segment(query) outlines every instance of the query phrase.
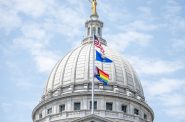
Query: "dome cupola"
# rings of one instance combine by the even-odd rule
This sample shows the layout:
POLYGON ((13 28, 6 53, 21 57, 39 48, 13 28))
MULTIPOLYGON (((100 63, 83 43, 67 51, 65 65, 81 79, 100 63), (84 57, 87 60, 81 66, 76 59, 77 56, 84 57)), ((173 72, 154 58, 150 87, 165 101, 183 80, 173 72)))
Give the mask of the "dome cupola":
POLYGON ((92 13, 90 17, 90 19, 85 22, 85 27, 86 31, 84 41, 83 39, 82 44, 84 44, 92 41, 94 33, 96 35, 101 42, 102 44, 107 45, 106 39, 105 41, 102 37, 103 23, 103 22, 99 20, 99 17, 96 10, 97 3, 96 0, 93 0, 92 3, 92 13))

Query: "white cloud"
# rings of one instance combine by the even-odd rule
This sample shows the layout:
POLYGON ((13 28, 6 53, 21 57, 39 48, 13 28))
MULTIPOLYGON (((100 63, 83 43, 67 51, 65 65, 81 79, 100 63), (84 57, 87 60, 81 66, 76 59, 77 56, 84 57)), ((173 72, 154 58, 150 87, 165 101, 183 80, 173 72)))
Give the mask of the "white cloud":
POLYGON ((150 82, 147 81, 143 82, 143 85, 145 89, 145 94, 146 92, 147 96, 150 96, 150 102, 152 102, 156 105, 158 105, 161 109, 163 111, 170 117, 174 117, 177 120, 184 120, 185 112, 184 113, 185 107, 185 90, 183 90, 185 86, 185 80, 183 79, 176 79, 162 78, 162 79, 150 82))
POLYGON ((10 103, 0 103, 0 107, 3 112, 7 113, 11 112, 13 105, 10 103))
MULTIPOLYGON (((165 112, 171 117, 171 116, 177 119, 178 120, 182 120, 183 122, 185 114, 185 113, 184 109, 185 111, 185 105, 181 106, 178 107, 176 106, 170 109, 170 111, 167 107, 165 112)), ((183 101, 185 100, 184 98, 183 101)), ((170 107, 172 106, 167 106, 170 107)), ((174 99, 173 97, 172 99, 174 99)))
POLYGON ((113 23, 119 22, 121 19, 123 22, 123 19, 128 18, 130 16, 128 11, 123 7, 125 6, 122 6, 122 9, 117 9, 119 8, 118 5, 123 4, 124 4, 124 1, 123 0, 119 0, 119 1, 117 0, 115 3, 113 0, 114 4, 114 7, 112 1, 109 0, 105 0, 103 1, 98 1, 98 8, 100 8, 102 12, 102 17, 104 14, 104 17, 108 20, 106 21, 111 21, 113 23), (124 18, 122 18, 123 16, 124 14, 124 18))
POLYGON ((169 50, 172 51, 170 52, 175 51, 175 53, 180 52, 184 52, 185 50, 184 45, 185 47, 185 37, 178 39, 174 39, 172 43, 172 46, 171 46, 173 50, 169 50))
POLYGON ((21 31, 24 36, 24 37, 29 38, 31 38, 35 40, 35 41, 39 41, 45 44, 45 41, 49 40, 51 34, 48 36, 45 29, 40 25, 37 23, 28 23, 30 24, 23 25, 21 29, 21 31))
POLYGON ((122 27, 120 28, 123 28, 125 30, 140 31, 152 31, 157 29, 159 27, 157 25, 153 24, 146 23, 146 21, 138 20, 135 21, 125 25, 122 27))
POLYGON ((46 72, 50 71, 56 62, 59 56, 52 51, 48 49, 47 48, 48 44, 49 46, 50 37, 53 34, 47 35, 46 30, 45 30, 41 27, 38 25, 32 24, 34 25, 29 24, 31 25, 27 25, 23 26, 21 30, 22 30, 23 36, 19 38, 15 39, 13 43, 15 47, 21 48, 27 50, 33 57, 33 58, 35 61, 40 72, 46 72))
POLYGON ((132 56, 128 56, 128 58, 130 61, 135 67, 140 74, 156 75, 167 74, 175 72, 181 69, 184 69, 185 64, 183 62, 179 61, 167 61, 159 59, 153 58, 148 58, 132 56))
POLYGON ((59 57, 55 52, 55 50, 51 51, 48 47, 51 42, 51 38, 56 37, 58 33, 64 36, 67 36, 68 38, 61 41, 75 41, 76 43, 75 37, 82 33, 80 29, 84 20, 83 18, 85 11, 83 6, 84 2, 76 2, 68 1, 69 6, 72 4, 80 7, 78 8, 74 8, 68 7, 64 4, 57 4, 57 2, 48 0, 47 1, 37 0, 28 1, 22 0, 15 0, 17 1, 10 0, 12 1, 2 3, 3 9, 0 9, 0 17, 3 17, 0 20, 0 28, 10 29, 8 30, 11 31, 16 28, 19 28, 21 34, 17 37, 13 39, 13 46, 18 47, 17 49, 23 49, 30 53, 33 57, 33 59, 36 63, 39 71, 43 72, 47 72, 51 70, 51 69, 57 61, 59 57), (27 17, 30 17, 30 19, 26 20, 27 17), (37 19, 42 16, 39 20, 37 19), (11 13, 10 15, 6 13, 11 13), (78 14, 81 13, 81 15, 78 14))
POLYGON ((2 8, 0 4, 0 29, 4 29, 7 33, 7 34, 16 28, 19 28, 22 22, 22 21, 15 11, 14 12, 11 8, 10 10, 3 9, 3 6, 2 8))
POLYGON ((184 9, 183 5, 181 5, 180 1, 173 0, 169 0, 166 6, 165 7, 163 15, 164 13, 164 17, 166 21, 164 21, 168 24, 167 25, 166 27, 170 29, 173 33, 178 33, 180 31, 185 31, 185 17, 181 15, 184 15, 184 9))
POLYGON ((43 15, 47 8, 45 7, 47 7, 49 3, 48 0, 45 1, 41 0, 15 0, 17 1, 13 1, 14 5, 16 11, 23 13, 26 15, 30 15, 34 17, 39 17, 43 15))
POLYGON ((24 100, 26 101, 17 100, 13 100, 11 101, 2 101, 2 103, 0 103, 1 113, 2 111, 1 115, 3 113, 4 116, 1 116, 1 120, 5 120, 4 119, 9 122, 15 121, 16 120, 18 122, 30 122, 31 120, 31 114, 32 110, 36 104, 34 101, 28 101, 24 100), (6 115, 8 114, 9 116, 7 117, 6 115))
POLYGON ((145 6, 141 6, 137 8, 139 14, 139 18, 140 18, 146 21, 152 21, 156 19, 157 18, 153 15, 152 10, 152 8, 150 7, 145 6))
MULTIPOLYGON (((176 93, 176 91, 180 90, 178 89, 185 85, 185 81, 184 80, 170 79, 164 78, 162 79, 158 80, 160 81, 151 82, 147 82, 145 81, 143 85, 144 85, 145 89, 148 92, 146 93, 150 95, 149 96, 153 97, 157 97, 161 95, 164 96, 162 95, 173 93, 173 92, 176 93)), ((172 100, 171 102, 173 102, 172 100)))
POLYGON ((51 2, 39 0, 30 0, 32 1, 26 0, 9 0, 7 1, 1 1, 0 4, 0 28, 4 28, 5 30, 9 32, 22 26, 23 22, 23 20, 25 24, 25 20, 23 19, 27 18, 21 15, 23 15, 31 17, 39 17, 46 13, 46 8, 51 2))
POLYGON ((0 3, 0 28, 3 28, 9 31, 9 32, 17 28, 21 28, 22 26, 28 24, 26 25, 33 24, 29 22, 33 22, 41 25, 45 27, 44 29, 50 31, 54 32, 58 31, 60 33, 69 36, 69 37, 77 35, 82 32, 78 29, 82 26, 82 24, 85 20, 85 13, 84 6, 84 2, 76 2, 68 1, 68 6, 72 5, 74 6, 78 6, 78 8, 76 8, 66 7, 66 4, 58 4, 56 3, 60 1, 50 0, 45 0, 47 1, 39 0, 33 0, 29 1, 23 0, 12 0, 8 1, 4 1, 0 3), (38 22, 42 19, 42 23, 38 22), (29 20, 26 19, 29 18, 29 20))
POLYGON ((106 35, 106 37, 111 41, 108 41, 112 44, 110 46, 115 49, 122 51, 124 51, 131 43, 135 43, 141 45, 141 46, 145 46, 151 41, 152 37, 153 36, 142 33, 134 31, 128 31, 128 32, 116 34, 114 35, 106 35))
POLYGON ((71 38, 77 36, 80 32, 81 34, 80 28, 82 27, 85 19, 82 18, 84 17, 79 16, 79 13, 82 13, 79 11, 74 11, 74 10, 70 8, 67 8, 63 7, 65 8, 58 10, 60 11, 56 11, 58 15, 59 23, 61 23, 61 30, 60 28, 61 33, 65 34, 66 35, 71 38), (69 13, 71 14, 68 14, 69 13))
POLYGON ((55 63, 56 65, 56 63, 59 58, 59 56, 58 56, 52 52, 50 51, 43 51, 39 52, 39 53, 35 55, 34 59, 36 62, 40 72, 50 72, 54 65, 55 63))
POLYGON ((16 87, 26 90, 30 90, 33 86, 33 84, 29 79, 25 78, 21 77, 23 78, 18 78, 13 80, 16 82, 16 87))
POLYGON ((36 63, 39 71, 42 72, 47 72, 51 71, 52 68, 57 61, 59 56, 54 53, 54 52, 47 49, 46 49, 45 45, 41 42, 37 42, 28 38, 29 39, 25 38, 19 38, 15 40, 14 41, 14 46, 23 48, 24 49, 29 51, 33 57, 33 61, 34 59, 36 63))

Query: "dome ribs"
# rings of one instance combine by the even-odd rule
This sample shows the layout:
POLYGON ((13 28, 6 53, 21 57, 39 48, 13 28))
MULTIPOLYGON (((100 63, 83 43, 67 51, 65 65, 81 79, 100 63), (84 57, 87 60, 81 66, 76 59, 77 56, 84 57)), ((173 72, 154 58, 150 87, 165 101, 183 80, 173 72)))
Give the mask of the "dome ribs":
POLYGON ((73 53, 74 52, 79 48, 81 47, 79 47, 77 48, 71 52, 67 58, 67 59, 65 63, 64 67, 61 72, 61 81, 63 87, 64 81, 64 73, 65 75, 66 66, 68 62, 69 59, 73 53))
MULTIPOLYGON (((51 90, 54 92, 59 89, 59 91, 60 89, 62 94, 66 92, 71 90, 75 90, 77 87, 83 90, 83 88, 89 89, 88 85, 88 87, 80 86, 85 84, 87 85, 89 84, 92 79, 93 74, 92 59, 93 52, 92 51, 92 43, 86 43, 88 44, 84 44, 79 47, 75 49, 63 58, 55 67, 52 72, 48 81, 48 84, 46 88, 45 93, 51 90)), ((141 84, 140 83, 135 71, 131 65, 129 64, 127 60, 122 58, 122 56, 118 53, 112 50, 108 47, 104 45, 105 53, 106 51, 106 56, 112 59, 114 63, 108 64, 97 61, 95 62, 96 66, 97 66, 102 69, 110 75, 110 86, 106 86, 109 87, 114 87, 120 90, 120 93, 125 93, 124 89, 125 90, 128 90, 133 93, 133 95, 136 93, 143 98, 144 97, 141 84)), ((100 83, 99 81, 95 79, 95 83, 96 85, 100 83)), ((94 88, 99 89, 98 85, 94 88)))
POLYGON ((52 70, 52 72, 49 77, 48 80, 47 84, 46 82, 45 92, 45 96, 47 93, 50 89, 49 87, 48 89, 48 84, 49 86, 50 82, 53 82, 54 78, 54 73, 57 69, 57 66, 61 63, 59 62, 63 60, 61 58, 61 60, 57 62, 52 70))
POLYGON ((133 69, 129 63, 130 62, 126 62, 130 65, 127 65, 129 69, 132 76, 132 78, 131 76, 134 87, 134 91, 136 92, 136 85, 135 81, 136 83, 134 76, 135 78, 133 69))
MULTIPOLYGON (((109 83, 111 83, 112 81, 112 83, 116 81, 112 78, 114 78, 114 69, 113 71, 114 67, 114 61, 111 63, 102 63, 102 68, 105 72, 109 74, 109 80, 110 78, 109 83)), ((104 48, 105 49, 106 49, 105 53, 106 57, 111 58, 109 59, 114 59, 112 58, 112 54, 107 46, 103 46, 104 48)))
POLYGON ((90 70, 89 72, 90 66, 90 57, 91 51, 93 44, 91 44, 90 46, 89 44, 88 50, 86 51, 88 51, 86 55, 85 69, 85 72, 88 72, 84 74, 84 80, 88 82, 91 82, 89 81, 88 81, 90 77, 90 70))
MULTIPOLYGON (((77 71, 79 61, 79 58, 81 58, 83 52, 81 51, 85 48, 87 47, 84 45, 82 46, 81 47, 81 48, 75 58, 73 63, 72 72, 71 83, 72 81, 75 85, 77 79, 76 76, 78 70, 79 71, 78 69, 77 71)), ((85 61, 84 60, 84 62, 85 62, 85 61)), ((81 63, 81 62, 80 61, 80 63, 81 63)), ((84 73, 83 72, 83 74, 84 74, 84 73)), ((84 76, 83 75, 83 77, 84 77, 84 76)))
POLYGON ((126 71, 124 67, 124 63, 125 63, 122 59, 121 69, 122 67, 123 73, 123 85, 126 86, 127 86, 128 83, 126 79, 126 71))

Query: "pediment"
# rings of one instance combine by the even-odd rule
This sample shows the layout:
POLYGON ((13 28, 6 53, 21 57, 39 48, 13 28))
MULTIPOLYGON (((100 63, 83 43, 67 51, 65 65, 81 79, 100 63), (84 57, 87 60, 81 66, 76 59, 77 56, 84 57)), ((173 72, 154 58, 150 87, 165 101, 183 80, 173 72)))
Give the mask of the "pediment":
POLYGON ((114 122, 112 121, 111 121, 102 117, 95 115, 90 115, 85 117, 72 121, 73 122, 114 122))

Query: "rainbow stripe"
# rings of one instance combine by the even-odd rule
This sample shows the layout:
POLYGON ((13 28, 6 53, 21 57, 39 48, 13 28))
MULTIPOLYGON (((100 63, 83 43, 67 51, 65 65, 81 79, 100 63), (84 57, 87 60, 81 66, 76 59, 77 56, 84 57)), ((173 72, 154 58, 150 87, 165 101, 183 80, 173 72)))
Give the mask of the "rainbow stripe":
POLYGON ((109 75, 101 70, 99 70, 100 78, 101 78, 107 82, 108 82, 109 78, 109 75))
POLYGON ((108 84, 109 78, 109 74, 106 73, 102 70, 98 68, 97 69, 97 73, 96 78, 100 81, 104 83, 106 86, 108 84))

